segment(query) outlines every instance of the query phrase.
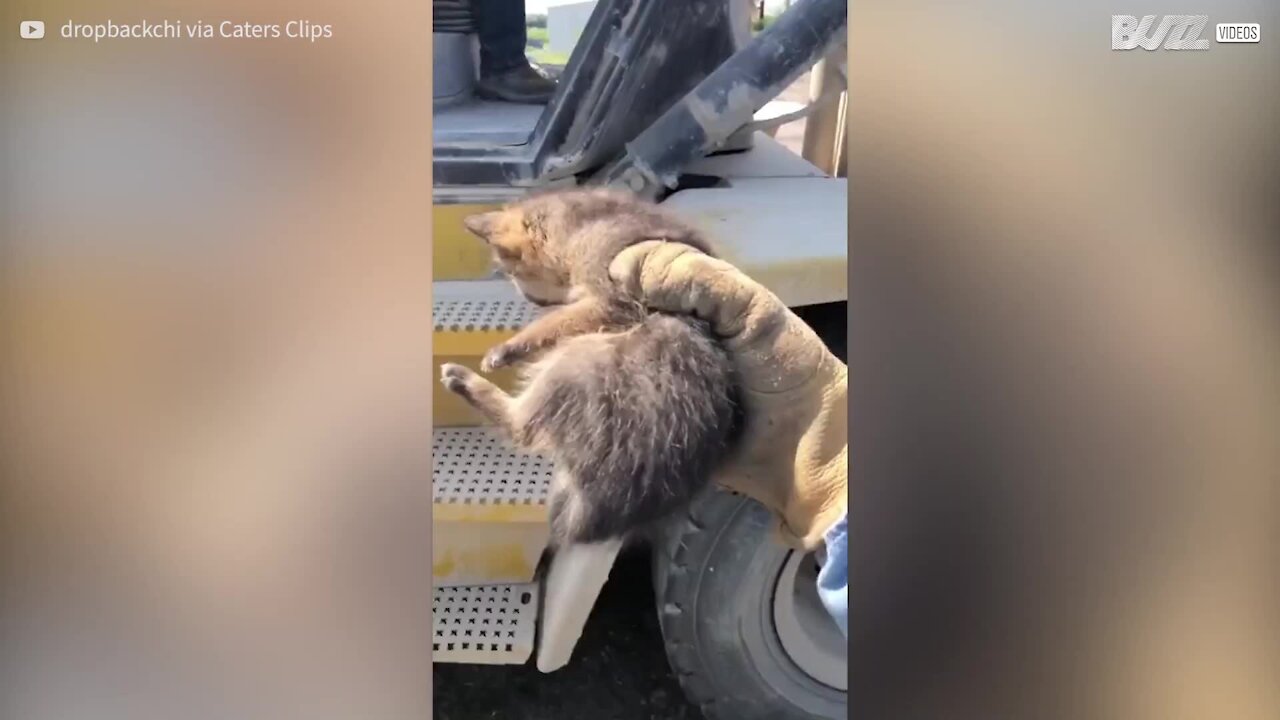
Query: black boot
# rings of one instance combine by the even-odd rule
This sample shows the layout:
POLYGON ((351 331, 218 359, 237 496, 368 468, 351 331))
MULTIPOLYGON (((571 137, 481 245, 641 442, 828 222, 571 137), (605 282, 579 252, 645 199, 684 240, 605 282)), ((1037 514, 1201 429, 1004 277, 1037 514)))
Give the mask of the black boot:
POLYGON ((556 89, 555 81, 544 75, 526 62, 508 70, 479 78, 475 93, 481 98, 516 103, 543 104, 550 101, 556 89))

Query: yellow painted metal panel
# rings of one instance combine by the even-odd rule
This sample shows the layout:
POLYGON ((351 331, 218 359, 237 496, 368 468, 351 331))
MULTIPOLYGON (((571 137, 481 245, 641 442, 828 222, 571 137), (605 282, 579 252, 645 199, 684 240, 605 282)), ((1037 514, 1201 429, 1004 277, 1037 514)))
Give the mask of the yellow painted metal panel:
MULTIPOLYGON (((445 389, 441 383, 435 382, 433 393, 433 427, 473 427, 487 424, 484 418, 467 403, 455 394, 445 389)), ((481 356, 477 354, 463 355, 443 355, 435 352, 435 376, 439 378, 439 367, 445 363, 454 363, 468 367, 479 372, 478 368, 481 356)), ((513 369, 505 368, 485 376, 500 387, 509 391, 515 387, 516 374, 513 369)))
POLYGON ((548 516, 546 505, 497 504, 471 505, 452 503, 436 503, 433 508, 433 521, 464 523, 545 523, 548 516))
POLYGON ((547 543, 549 531, 543 506, 543 517, 526 522, 456 522, 439 513, 443 506, 437 505, 433 514, 433 582, 438 585, 459 585, 532 582, 541 555, 547 543))
POLYGON ((480 358, 490 349, 513 336, 515 332, 508 330, 447 331, 442 330, 433 332, 433 354, 438 358, 443 356, 480 358))
POLYGON ((467 215, 497 209, 496 205, 460 204, 456 205, 432 205, 432 232, 433 277, 437 280, 466 280, 487 277, 492 271, 491 257, 483 243, 465 229, 462 221, 467 215))
POLYGON ((433 553, 433 576, 437 585, 455 585, 530 582, 549 537, 547 495, 551 465, 545 458, 516 450, 496 431, 477 428, 449 429, 437 428, 433 431, 432 512, 433 553))

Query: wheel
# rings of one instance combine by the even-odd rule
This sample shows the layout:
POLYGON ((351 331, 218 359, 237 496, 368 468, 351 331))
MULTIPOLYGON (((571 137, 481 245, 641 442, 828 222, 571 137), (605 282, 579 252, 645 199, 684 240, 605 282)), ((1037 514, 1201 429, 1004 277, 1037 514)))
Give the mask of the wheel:
POLYGON ((815 582, 817 564, 812 555, 786 549, 770 537, 770 513, 750 499, 718 491, 696 502, 687 515, 672 523, 654 549, 654 581, 660 625, 670 664, 689 698, 700 707, 709 720, 822 720, 847 717, 847 645, 844 637, 818 601, 815 582))

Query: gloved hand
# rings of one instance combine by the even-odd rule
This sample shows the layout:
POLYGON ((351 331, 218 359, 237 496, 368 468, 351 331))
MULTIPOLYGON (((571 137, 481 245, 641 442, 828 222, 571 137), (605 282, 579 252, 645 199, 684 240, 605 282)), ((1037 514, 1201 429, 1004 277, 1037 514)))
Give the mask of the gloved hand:
POLYGON ((648 240, 620 252, 608 270, 615 283, 652 309, 696 316, 707 321, 732 354, 743 384, 746 424, 739 448, 714 479, 718 484, 753 498, 777 514, 781 538, 790 545, 812 551, 823 542, 823 533, 845 514, 847 503, 847 367, 831 354, 817 335, 774 294, 726 262, 708 256, 685 244, 648 240))

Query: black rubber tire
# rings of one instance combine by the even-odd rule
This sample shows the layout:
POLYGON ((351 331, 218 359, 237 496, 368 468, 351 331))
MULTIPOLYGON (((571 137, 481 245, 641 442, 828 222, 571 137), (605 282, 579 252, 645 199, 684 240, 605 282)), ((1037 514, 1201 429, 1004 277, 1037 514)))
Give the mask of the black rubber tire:
POLYGON ((772 598, 775 584, 789 551, 770 537, 770 515, 753 500, 718 491, 695 503, 687 515, 670 524, 663 538, 654 544, 654 582, 659 620, 670 665, 689 699, 700 707, 708 720, 823 720, 848 717, 846 693, 818 683, 795 666, 783 650, 773 625, 772 598))

